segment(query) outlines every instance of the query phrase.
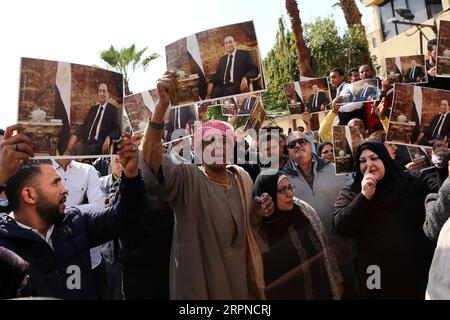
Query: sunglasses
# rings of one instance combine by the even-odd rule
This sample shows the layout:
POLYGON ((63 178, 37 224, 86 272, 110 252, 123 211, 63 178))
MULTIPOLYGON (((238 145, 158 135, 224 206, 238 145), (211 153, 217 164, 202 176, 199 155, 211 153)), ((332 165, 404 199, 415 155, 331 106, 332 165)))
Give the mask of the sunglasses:
POLYGON ((284 187, 282 188, 277 190, 277 192, 282 193, 284 195, 286 195, 288 192, 289 191, 295 192, 296 188, 295 186, 290 185, 286 187, 284 187))
POLYGON ((290 149, 294 149, 296 147, 297 143, 302 146, 302 145, 306 145, 309 141, 306 139, 301 138, 296 140, 295 140, 288 143, 287 146, 290 149))

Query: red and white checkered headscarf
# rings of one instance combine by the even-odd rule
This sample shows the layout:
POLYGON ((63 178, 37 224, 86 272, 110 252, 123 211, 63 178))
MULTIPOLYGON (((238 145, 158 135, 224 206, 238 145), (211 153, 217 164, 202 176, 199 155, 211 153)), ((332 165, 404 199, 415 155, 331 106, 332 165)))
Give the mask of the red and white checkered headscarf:
POLYGON ((196 154, 199 150, 201 153, 201 147, 203 139, 210 136, 219 135, 225 136, 227 140, 227 143, 231 143, 232 146, 234 146, 235 140, 235 136, 233 127, 228 123, 223 121, 217 120, 210 120, 203 123, 195 128, 194 139, 194 151, 196 154))

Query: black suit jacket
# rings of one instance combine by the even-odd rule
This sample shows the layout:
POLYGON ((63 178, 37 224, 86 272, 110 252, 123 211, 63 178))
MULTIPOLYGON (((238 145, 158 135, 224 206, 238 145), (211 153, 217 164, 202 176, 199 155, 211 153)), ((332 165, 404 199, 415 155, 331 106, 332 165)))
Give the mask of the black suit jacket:
POLYGON ((425 75, 424 71, 422 66, 416 66, 414 72, 412 79, 410 76, 411 76, 412 67, 411 69, 410 67, 404 76, 405 82, 408 83, 417 82, 417 78, 420 77, 424 77, 425 75))
MULTIPOLYGON (((109 136, 111 140, 114 139, 119 139, 121 134, 121 128, 120 124, 119 113, 117 109, 113 104, 107 103, 102 120, 100 124, 100 128, 99 132, 98 141, 99 144, 103 144, 103 143, 107 136, 109 136)), ((89 137, 89 132, 95 120, 99 105, 94 105, 96 106, 91 107, 87 115, 83 124, 78 127, 75 134, 76 134, 78 140, 87 141, 89 137)), ((93 137, 95 134, 93 132, 93 137)))
POLYGON ((246 98, 244 99, 242 104, 241 107, 239 115, 240 114, 250 114, 253 107, 256 101, 256 97, 252 96, 254 97, 246 98), (250 102, 249 100, 250 98, 250 102))
MULTIPOLYGON (((425 139, 428 138, 427 140, 430 140, 436 138, 432 136, 438 122, 441 116, 440 112, 439 114, 434 116, 430 124, 430 126, 424 129, 425 139)), ((440 137, 437 138, 441 141, 445 136, 449 136, 450 138, 450 112, 446 117, 444 121, 444 123, 442 127, 440 137)), ((439 128, 437 128, 435 134, 436 136, 439 129, 439 128)))
POLYGON ((317 101, 317 107, 313 106, 313 102, 315 94, 312 94, 309 99, 308 102, 308 108, 309 112, 315 112, 320 111, 320 107, 323 103, 323 105, 327 105, 329 102, 329 100, 326 95, 325 92, 321 91, 318 92, 317 101))
MULTIPOLYGON (((256 63, 252 57, 249 51, 241 50, 237 49, 235 55, 234 61, 233 78, 233 83, 239 85, 243 77, 245 77, 248 79, 258 76, 258 69, 256 63)), ((214 86, 220 86, 224 84, 225 72, 229 54, 225 54, 227 55, 222 56, 219 62, 217 70, 210 82, 214 84, 214 86)))
POLYGON ((356 96, 356 101, 368 101, 369 97, 372 96, 376 96, 377 94, 377 88, 373 87, 368 87, 367 90, 363 96, 364 91, 364 87, 361 91, 359 91, 356 96))

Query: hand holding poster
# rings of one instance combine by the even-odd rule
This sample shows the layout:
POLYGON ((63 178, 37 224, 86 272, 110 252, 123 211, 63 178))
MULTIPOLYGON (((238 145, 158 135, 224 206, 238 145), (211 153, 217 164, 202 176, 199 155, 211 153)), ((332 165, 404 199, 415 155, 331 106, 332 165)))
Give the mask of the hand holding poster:
POLYGON ((189 105, 195 102, 240 95, 249 92, 258 92, 266 89, 262 62, 253 22, 251 21, 211 29, 188 36, 171 44, 166 47, 167 69, 177 71, 178 89, 176 95, 172 100, 172 106, 178 106, 189 105))

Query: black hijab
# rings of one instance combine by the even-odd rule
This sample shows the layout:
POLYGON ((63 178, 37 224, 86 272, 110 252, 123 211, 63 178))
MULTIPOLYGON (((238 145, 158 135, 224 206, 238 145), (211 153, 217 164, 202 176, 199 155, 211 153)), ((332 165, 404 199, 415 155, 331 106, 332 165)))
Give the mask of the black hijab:
POLYGON ((376 141, 367 141, 360 144, 355 153, 355 172, 356 172, 352 188, 356 192, 361 192, 361 181, 363 180, 364 176, 360 169, 360 161, 359 159, 362 152, 367 149, 377 154, 380 159, 383 163, 385 170, 384 177, 377 183, 375 195, 373 200, 380 201, 385 205, 389 205, 394 202, 408 196, 413 192, 418 191, 419 184, 417 179, 405 173, 403 169, 398 162, 392 160, 384 144, 376 141))
POLYGON ((263 219, 266 221, 276 220, 285 214, 278 209, 277 200, 277 186, 279 177, 286 174, 284 172, 274 169, 269 169, 262 172, 257 178, 254 185, 253 192, 253 197, 260 196, 264 193, 268 193, 271 197, 274 205, 274 213, 269 217, 263 219))

